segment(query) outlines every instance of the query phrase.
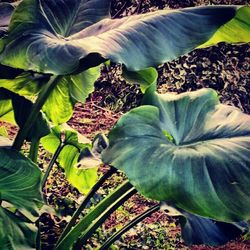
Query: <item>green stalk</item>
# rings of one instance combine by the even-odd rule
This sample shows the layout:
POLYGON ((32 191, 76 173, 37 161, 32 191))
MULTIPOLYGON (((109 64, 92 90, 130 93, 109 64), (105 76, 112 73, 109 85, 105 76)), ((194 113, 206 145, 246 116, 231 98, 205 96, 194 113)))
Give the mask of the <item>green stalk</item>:
POLYGON ((21 148, 29 132, 29 131, 34 124, 37 118, 42 107, 46 101, 50 94, 53 89, 54 89, 58 82, 61 78, 61 76, 52 76, 48 82, 39 94, 37 99, 33 106, 32 110, 23 127, 19 131, 16 137, 13 146, 11 147, 19 152, 21 148))
POLYGON ((73 215, 70 221, 65 228, 60 237, 57 243, 57 244, 61 242, 62 240, 68 233, 76 223, 76 222, 80 215, 86 207, 86 206, 89 202, 98 189, 102 186, 105 181, 117 171, 115 168, 111 167, 111 168, 107 173, 103 175, 100 179, 92 188, 86 196, 79 207, 78 208, 73 215))
POLYGON ((67 250, 72 248, 74 244, 78 241, 77 247, 85 242, 87 238, 91 236, 98 226, 105 221, 110 214, 130 197, 137 192, 136 191, 133 186, 128 182, 130 181, 126 181, 104 199, 93 209, 65 236, 56 246, 55 250, 67 250), (79 242, 78 240, 80 235, 81 237, 79 242))
POLYGON ((42 180, 41 185, 42 189, 43 189, 46 183, 48 177, 52 169, 52 168, 56 161, 59 155, 63 148, 64 148, 65 144, 61 143, 56 150, 56 151, 53 156, 45 173, 42 180))
POLYGON ((143 213, 136 217, 130 222, 122 228, 119 230, 108 239, 99 249, 100 250, 110 249, 108 248, 125 233, 140 222, 151 215, 152 214, 160 209, 160 205, 156 205, 151 208, 147 210, 143 213))
POLYGON ((40 139, 33 138, 31 142, 31 144, 29 154, 29 158, 35 163, 37 163, 38 152, 39 148, 40 139))

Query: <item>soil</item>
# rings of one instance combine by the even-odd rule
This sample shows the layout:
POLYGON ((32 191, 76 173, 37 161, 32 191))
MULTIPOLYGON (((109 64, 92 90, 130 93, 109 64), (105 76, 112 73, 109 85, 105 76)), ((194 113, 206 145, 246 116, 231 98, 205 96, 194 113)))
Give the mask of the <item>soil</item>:
MULTIPOLYGON (((159 73, 158 90, 161 93, 171 92, 178 93, 195 90, 204 87, 214 88, 218 93, 222 102, 239 107, 244 112, 250 114, 250 68, 250 45, 230 45, 220 44, 211 48, 196 50, 170 63, 162 65, 157 69, 159 73)), ((120 65, 103 66, 101 78, 95 84, 96 90, 90 96, 85 104, 77 104, 72 119, 67 123, 84 135, 91 139, 99 132, 106 134, 112 128, 122 114, 139 105, 142 98, 142 94, 137 86, 128 84, 121 76, 121 70, 120 65)), ((180 228, 175 220, 162 212, 157 212, 132 229, 116 242, 113 249, 162 249, 221 250, 245 250, 250 249, 250 242, 242 238, 231 242, 221 247, 194 246, 190 247, 186 246, 181 239, 180 228)), ((81 194, 67 182, 61 169, 55 166, 47 184, 45 191, 48 202, 57 210, 58 214, 50 213, 44 213, 40 219, 41 227, 42 249, 51 250, 60 234, 82 198, 81 194)), ((117 0, 112 2, 111 14, 113 18, 119 18, 124 16, 167 8, 174 8, 189 7, 207 4, 247 4, 249 0, 157 0, 117 0)), ((133 195, 118 212, 113 213, 110 217, 91 239, 85 249, 94 249, 126 222, 155 203, 139 195, 133 195)), ((124 175, 120 173, 119 175, 109 179, 97 194, 96 198, 101 197, 124 179, 124 175)), ((46 168, 50 155, 42 150, 42 156, 39 162, 41 168, 46 168)), ((8 133, 12 139, 16 133, 17 128, 8 125, 8 133)), ((99 171, 100 175, 107 170, 108 166, 103 166, 99 171)))

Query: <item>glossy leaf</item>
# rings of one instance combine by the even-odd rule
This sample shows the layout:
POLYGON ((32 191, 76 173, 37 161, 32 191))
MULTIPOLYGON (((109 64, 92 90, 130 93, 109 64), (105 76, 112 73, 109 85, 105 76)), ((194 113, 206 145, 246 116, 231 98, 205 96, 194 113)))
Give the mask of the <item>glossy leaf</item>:
MULTIPOLYGON (((170 61, 190 51, 209 40, 220 27, 234 18, 239 7, 231 6, 210 6, 177 10, 163 10, 151 13, 117 19, 104 19, 98 22, 97 21, 107 16, 109 1, 97 0, 87 1, 70 1, 24 0, 16 9, 10 24, 10 30, 6 39, 1 42, 4 49, 0 56, 0 60, 3 64, 18 68, 59 75, 68 74, 96 66, 108 59, 114 62, 124 64, 129 71, 138 71, 170 61), (95 16, 100 10, 101 15, 97 15, 99 19, 94 21, 92 16, 84 15, 90 20, 88 28, 83 21, 76 25, 80 17, 85 14, 85 7, 89 10, 95 9, 95 16), (78 5, 84 6, 75 11, 78 5)), ((240 25, 243 25, 245 20, 241 19, 240 25)))
POLYGON ((45 149, 54 154, 56 150, 63 142, 63 148, 61 152, 58 156, 60 165, 65 171, 66 177, 71 184, 78 189, 81 193, 87 193, 90 189, 95 183, 97 179, 97 172, 96 168, 84 170, 85 169, 79 169, 76 167, 77 161, 81 150, 86 147, 90 146, 90 141, 86 138, 75 131, 68 126, 59 126, 52 128, 52 132, 47 136, 41 139, 41 142, 45 149))
POLYGON ((18 209, 25 209, 33 215, 37 215, 37 207, 36 203, 41 200, 40 185, 41 173, 37 166, 31 161, 16 151, 10 149, 0 148, 0 190, 1 200, 6 201, 14 205, 18 209))
POLYGON ((36 239, 37 229, 35 225, 26 221, 22 218, 18 216, 4 208, 0 207, 0 242, 1 250, 18 250, 22 249, 29 250, 33 249, 34 250, 36 249, 36 239))
POLYGON ((103 160, 117 168, 125 171, 131 182, 143 195, 153 199, 170 202, 183 209, 192 213, 218 220, 232 222, 250 219, 250 199, 249 195, 250 163, 249 155, 250 151, 250 116, 244 114, 234 107, 219 104, 216 92, 210 89, 205 89, 198 91, 177 95, 166 94, 162 95, 148 90, 145 99, 146 105, 133 110, 123 116, 109 135, 110 146, 103 152, 103 160))

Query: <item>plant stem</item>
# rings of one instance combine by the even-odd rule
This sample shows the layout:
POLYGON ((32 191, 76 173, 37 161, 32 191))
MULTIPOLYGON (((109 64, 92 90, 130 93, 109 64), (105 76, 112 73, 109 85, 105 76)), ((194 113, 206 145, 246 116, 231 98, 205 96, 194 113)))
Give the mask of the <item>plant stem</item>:
POLYGON ((56 246, 55 250, 66 250, 71 249, 76 242, 80 236, 82 236, 78 242, 76 249, 80 249, 79 245, 83 244, 88 237, 92 235, 92 234, 100 224, 104 222, 110 214, 130 197, 137 192, 132 185, 127 181, 126 181, 104 199, 81 220, 56 246))
POLYGON ((34 124, 37 118, 42 107, 46 101, 49 96, 51 92, 55 87, 58 82, 61 78, 61 76, 52 76, 48 82, 44 87, 41 92, 40 92, 36 101, 34 104, 30 114, 23 127, 19 131, 16 137, 13 146, 11 147, 19 152, 21 148, 29 132, 29 131, 34 124))
POLYGON ((115 168, 111 167, 109 171, 103 175, 100 179, 92 188, 86 196, 79 207, 78 208, 73 215, 70 221, 65 228, 60 237, 58 241, 58 243, 63 239, 76 223, 76 222, 80 215, 83 211, 90 200, 96 192, 110 176, 111 176, 117 171, 115 168))
POLYGON ((39 148, 40 139, 33 138, 31 142, 31 144, 29 154, 29 158, 35 163, 37 163, 38 152, 39 148))
POLYGON ((36 222, 36 225, 38 229, 36 240, 36 250, 41 250, 41 231, 40 224, 40 220, 39 218, 36 222))
POLYGON ((58 147, 52 158, 46 171, 43 177, 41 184, 42 189, 43 189, 46 183, 48 177, 50 173, 55 162, 63 148, 64 148, 65 144, 61 143, 58 147))
POLYGON ((148 217, 152 214, 160 209, 160 205, 156 205, 151 208, 147 210, 146 211, 135 218, 130 222, 122 228, 119 230, 108 239, 99 249, 100 250, 110 249, 109 248, 110 246, 125 233, 137 224, 147 217, 148 217))
POLYGON ((112 213, 125 202, 133 195, 137 192, 133 186, 132 188, 131 188, 119 198, 116 200, 105 210, 103 212, 97 219, 93 221, 91 225, 86 229, 80 237, 76 244, 75 249, 80 249, 92 235, 96 230, 109 216, 112 213))

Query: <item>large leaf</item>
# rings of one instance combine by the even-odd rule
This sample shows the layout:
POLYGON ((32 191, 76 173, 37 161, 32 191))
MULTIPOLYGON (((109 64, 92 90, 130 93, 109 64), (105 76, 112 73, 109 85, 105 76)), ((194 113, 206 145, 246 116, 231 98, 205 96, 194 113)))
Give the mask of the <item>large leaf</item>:
POLYGON ((90 189, 95 183, 97 179, 97 168, 89 169, 77 169, 76 164, 81 150, 86 147, 90 146, 90 141, 83 136, 79 134, 68 126, 61 126, 53 127, 51 133, 47 136, 41 139, 41 142, 45 149, 52 153, 54 153, 60 145, 64 145, 62 150, 59 155, 59 161, 60 165, 65 171, 66 177, 71 184, 78 189, 81 193, 87 193, 90 189))
POLYGON ((100 66, 96 66, 98 67, 91 68, 82 72, 83 73, 68 76, 64 76, 56 86, 48 98, 44 106, 43 105, 43 110, 48 118, 56 125, 58 124, 62 124, 68 121, 72 116, 74 108, 74 104, 77 102, 81 102, 84 103, 91 92, 92 93, 94 90, 94 84, 100 75, 100 66))
POLYGON ((28 250, 35 249, 36 243, 36 239, 37 229, 34 224, 30 223, 29 223, 23 219, 24 218, 19 217, 6 209, 0 207, 0 245, 2 250, 28 250))
POLYGON ((195 214, 223 221, 241 221, 250 218, 250 195, 249 191, 250 185, 250 116, 244 114, 234 107, 219 104, 216 92, 210 89, 205 89, 199 91, 177 95, 166 94, 161 95, 148 90, 146 94, 145 103, 146 105, 135 109, 124 115, 109 135, 110 145, 103 155, 103 161, 125 171, 131 182, 142 194, 150 198, 174 203, 178 207, 195 214))
POLYGON ((186 244, 191 245, 205 245, 216 246, 223 245, 229 241, 234 239, 249 231, 249 227, 248 223, 244 222, 232 223, 228 223, 216 221, 206 218, 191 214, 181 209, 177 209, 174 205, 170 206, 164 202, 161 205, 161 209, 167 212, 168 215, 178 217, 181 227, 182 237, 186 244))
MULTIPOLYGON (((109 2, 102 0, 83 1, 25 0, 16 8, 11 21, 8 37, 0 41, 0 47, 6 46, 0 56, 1 63, 14 67, 59 75, 71 73, 95 66, 108 59, 114 62, 123 64, 131 71, 137 71, 172 60, 190 51, 209 40, 218 29, 235 17, 239 7, 231 6, 211 6, 178 10, 163 10, 152 13, 118 19, 104 19, 99 22, 90 15, 84 15, 86 11, 94 10, 98 20, 107 15, 109 2), (89 21, 90 26, 86 27, 83 22, 77 23, 81 16, 85 16, 89 21), (75 11, 79 5, 84 7, 75 11)), ((240 26, 244 26, 247 16, 240 20, 240 26)))
POLYGON ((31 161, 25 157, 21 154, 15 151, 10 149, 0 148, 0 196, 2 201, 6 201, 12 204, 19 209, 25 209, 33 215, 37 215, 37 208, 36 203, 41 200, 40 185, 41 173, 37 166, 31 161))

